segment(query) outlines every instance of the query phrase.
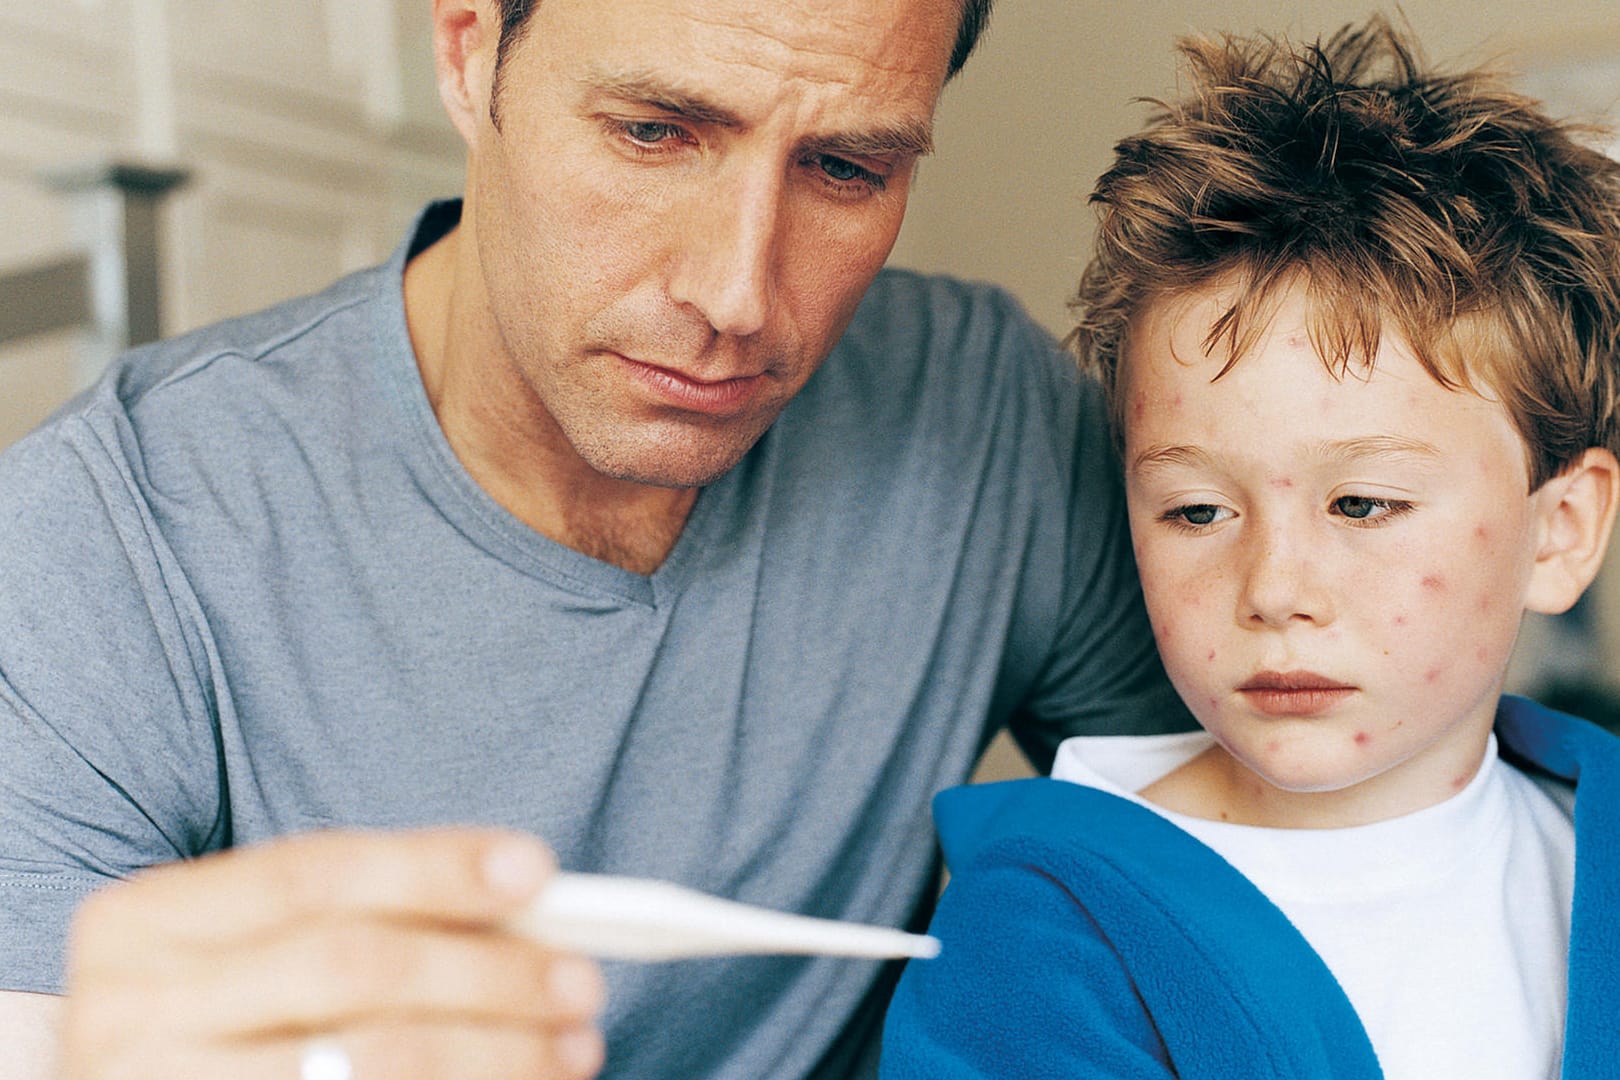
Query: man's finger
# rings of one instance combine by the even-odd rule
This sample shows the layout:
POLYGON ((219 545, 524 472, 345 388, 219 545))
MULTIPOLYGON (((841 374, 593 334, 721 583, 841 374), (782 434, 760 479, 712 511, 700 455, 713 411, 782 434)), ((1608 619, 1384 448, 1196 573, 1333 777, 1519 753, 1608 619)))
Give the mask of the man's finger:
POLYGON ((418 1017, 435 1021, 519 1025, 541 1031, 570 1028, 590 1022, 603 1005, 606 990, 596 965, 580 957, 552 952, 523 938, 497 933, 435 928, 389 921, 344 919, 306 926, 232 950, 228 966, 206 953, 186 969, 176 969, 157 985, 142 972, 130 972, 119 985, 103 979, 97 993, 121 995, 133 1008, 170 1008, 175 1032, 186 1041, 201 1041, 225 1031, 247 1036, 338 1027, 418 1017))
POLYGON ((489 924, 511 915, 538 892, 556 869, 553 858, 541 842, 519 833, 468 829, 437 829, 405 832, 334 831, 308 834, 156 868, 91 897, 83 906, 74 929, 73 962, 117 966, 134 958, 143 963, 160 962, 156 941, 182 947, 269 935, 300 922, 320 922, 343 912, 467 925, 489 924))
MULTIPOLYGON (((598 1073, 605 1053, 600 1033, 583 1026, 559 1032, 477 1023, 420 1021, 406 1025, 390 1024, 364 1025, 318 1033, 288 1033, 272 1038, 195 1043, 153 1039, 122 1045, 120 1075, 166 1077, 181 1079, 228 1077, 234 1080, 292 1080, 301 1076, 319 1077, 344 1076, 415 1080, 587 1080, 598 1073)), ((68 1060, 64 1077, 101 1075, 101 1063, 68 1060)))

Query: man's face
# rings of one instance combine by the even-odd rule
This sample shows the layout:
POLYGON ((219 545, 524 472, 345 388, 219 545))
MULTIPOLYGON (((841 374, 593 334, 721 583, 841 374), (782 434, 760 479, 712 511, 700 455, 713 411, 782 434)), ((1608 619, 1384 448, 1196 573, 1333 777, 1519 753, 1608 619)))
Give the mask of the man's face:
POLYGON ((723 474, 744 455, 830 351, 896 240, 916 158, 926 150, 933 111, 944 79, 960 6, 949 0, 543 0, 501 69, 498 130, 484 112, 472 139, 464 223, 476 238, 489 310, 508 359, 575 452, 603 475, 671 488, 703 485, 723 474))
POLYGON ((1147 604, 1168 673, 1195 715, 1236 760, 1267 785, 1272 806, 1286 803, 1285 792, 1310 793, 1316 810, 1367 796, 1377 784, 1384 804, 1427 805, 1450 793, 1482 751, 1547 529, 1546 489, 1529 494, 1525 447, 1502 404, 1438 385, 1392 334, 1385 334, 1373 373, 1333 378, 1319 359, 1306 331, 1307 304, 1297 289, 1286 297, 1256 347, 1216 381, 1225 353, 1205 357, 1201 341, 1225 305, 1218 291, 1153 306, 1133 330, 1124 390, 1125 459, 1130 520, 1147 604))

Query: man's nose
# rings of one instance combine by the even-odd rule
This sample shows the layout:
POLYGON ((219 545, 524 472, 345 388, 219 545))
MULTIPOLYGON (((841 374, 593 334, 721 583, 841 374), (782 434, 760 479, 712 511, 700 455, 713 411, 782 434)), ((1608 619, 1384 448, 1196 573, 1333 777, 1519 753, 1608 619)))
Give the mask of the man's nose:
POLYGON ((669 284, 670 298, 698 310, 717 333, 744 337, 764 327, 773 299, 774 269, 778 256, 783 214, 784 178, 780 171, 758 163, 739 163, 690 203, 675 226, 679 242, 669 284))
POLYGON ((1278 521, 1251 529, 1243 546, 1242 586, 1238 604, 1238 622, 1251 626, 1281 627, 1296 623, 1328 624, 1334 619, 1332 592, 1327 586, 1321 545, 1315 538, 1278 521))

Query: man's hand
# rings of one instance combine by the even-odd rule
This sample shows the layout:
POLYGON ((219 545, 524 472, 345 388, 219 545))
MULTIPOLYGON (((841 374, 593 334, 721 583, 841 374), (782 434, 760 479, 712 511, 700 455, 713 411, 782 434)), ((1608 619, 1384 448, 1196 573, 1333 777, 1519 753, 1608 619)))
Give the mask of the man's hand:
POLYGON ((65 1080, 137 1077, 296 1080, 311 1041, 324 1039, 347 1055, 357 1080, 587 1078, 603 1063, 602 1040, 591 1024, 605 993, 597 967, 581 957, 554 953, 503 929, 555 872, 550 852, 530 838, 482 829, 394 833, 331 832, 302 836, 154 869, 94 895, 82 907, 72 934, 61 1056, 65 1080))

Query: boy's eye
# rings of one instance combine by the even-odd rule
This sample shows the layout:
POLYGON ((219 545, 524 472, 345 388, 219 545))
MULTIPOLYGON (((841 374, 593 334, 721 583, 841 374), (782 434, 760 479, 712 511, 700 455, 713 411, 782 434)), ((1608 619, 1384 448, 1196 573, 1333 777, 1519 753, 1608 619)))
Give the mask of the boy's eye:
POLYGON ((1335 500, 1334 506, 1338 513, 1346 517, 1356 519, 1362 519, 1371 515, 1377 509, 1375 500, 1354 496, 1346 496, 1335 500))
POLYGON ((1218 505, 1210 504, 1189 504, 1173 508, 1165 514, 1165 519, 1174 524, 1189 526, 1207 526, 1223 519, 1231 513, 1218 505))
POLYGON ((1390 500, 1361 496, 1348 495, 1335 498, 1331 504, 1332 512, 1351 520, 1367 520, 1381 518, 1401 511, 1407 504, 1390 500))

